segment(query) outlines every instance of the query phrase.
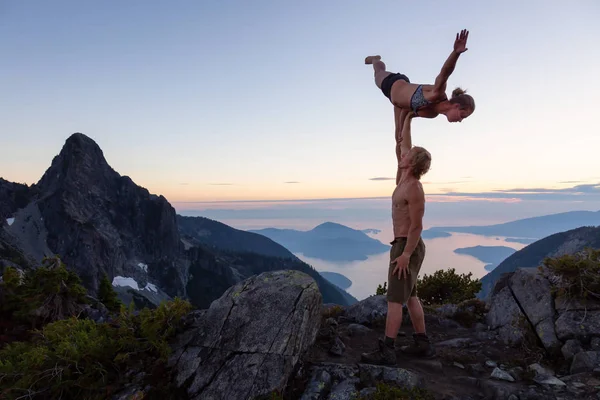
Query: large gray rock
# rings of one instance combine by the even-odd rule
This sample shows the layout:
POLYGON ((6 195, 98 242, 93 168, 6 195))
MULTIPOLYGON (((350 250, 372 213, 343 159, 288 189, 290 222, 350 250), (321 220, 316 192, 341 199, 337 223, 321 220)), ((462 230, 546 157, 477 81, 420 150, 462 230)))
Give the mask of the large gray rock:
POLYGON ((513 326, 517 326, 519 320, 525 317, 524 316, 511 292, 510 287, 506 286, 491 298, 489 311, 486 317, 487 322, 491 329, 496 329, 508 325, 513 326))
POLYGON ((385 322, 387 314, 387 301, 385 295, 373 295, 348 307, 345 312, 344 317, 353 322, 365 325, 376 325, 385 322))
POLYGON ((554 317, 555 311, 549 281, 536 269, 528 268, 526 269, 518 269, 511 277, 509 283, 511 289, 514 296, 526 314, 530 322, 535 326, 540 322, 546 319, 554 317))
POLYGON ((565 341, 569 339, 577 339, 583 342, 587 341, 592 337, 600 337, 600 311, 566 311, 561 313, 555 323, 555 327, 556 333, 559 339, 565 341))
POLYGON ((314 279, 303 273, 289 270, 264 273, 246 280, 228 289, 221 298, 215 300, 201 317, 194 320, 193 329, 182 333, 176 337, 172 346, 174 351, 169 363, 174 369, 176 387, 186 391, 190 399, 249 399, 283 389, 299 358, 314 341, 319 327, 322 298, 314 279))
POLYGON ((555 310, 549 281, 535 268, 526 268, 524 269, 518 269, 510 278, 509 284, 513 295, 530 322, 533 326, 536 333, 547 351, 555 352, 559 350, 562 344, 558 339, 555 332, 554 325, 555 310))
POLYGON ((571 364, 570 371, 571 374, 575 374, 583 372, 592 372, 596 368, 600 367, 600 352, 596 351, 583 351, 585 352, 580 352, 574 355, 573 360, 571 364))
POLYGON ((527 325, 527 320, 516 301, 508 285, 499 290, 495 290, 490 302, 490 307, 486 319, 488 324, 491 329, 497 329, 498 337, 503 343, 513 345, 518 345, 524 341, 526 333, 524 329, 527 325))

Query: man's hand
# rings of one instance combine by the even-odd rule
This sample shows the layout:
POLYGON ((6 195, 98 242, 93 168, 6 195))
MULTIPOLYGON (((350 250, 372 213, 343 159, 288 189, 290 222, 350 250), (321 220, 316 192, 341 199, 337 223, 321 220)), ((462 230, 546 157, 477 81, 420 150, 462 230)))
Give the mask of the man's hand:
POLYGON ((410 272, 408 265, 411 257, 403 253, 398 257, 391 262, 393 264, 397 264, 392 273, 392 277, 398 272, 398 280, 402 279, 402 275, 406 280, 410 272))
POLYGON ((455 53, 460 54, 468 50, 466 46, 469 33, 470 32, 466 30, 462 30, 460 33, 460 37, 458 33, 457 32, 456 39, 454 45, 454 49, 455 53))

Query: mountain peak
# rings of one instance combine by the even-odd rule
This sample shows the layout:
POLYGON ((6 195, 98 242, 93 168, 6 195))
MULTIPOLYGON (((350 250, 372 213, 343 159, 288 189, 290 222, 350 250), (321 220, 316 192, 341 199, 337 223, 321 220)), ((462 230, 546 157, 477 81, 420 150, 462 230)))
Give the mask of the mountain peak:
POLYGON ((313 231, 326 230, 352 230, 352 228, 350 228, 341 224, 332 222, 325 222, 313 228, 313 231))
POLYGON ((71 135, 65 142, 59 154, 55 156, 50 167, 41 178, 37 185, 42 192, 52 192, 67 182, 78 184, 84 183, 97 184, 111 178, 119 177, 118 175, 108 164, 101 149, 95 141, 89 137, 79 132, 71 135))

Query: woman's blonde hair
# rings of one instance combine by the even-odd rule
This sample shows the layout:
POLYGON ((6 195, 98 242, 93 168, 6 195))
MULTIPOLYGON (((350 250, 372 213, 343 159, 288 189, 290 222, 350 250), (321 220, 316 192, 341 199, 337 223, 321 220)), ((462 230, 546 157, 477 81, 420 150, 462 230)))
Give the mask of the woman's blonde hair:
POLYGON ((473 97, 467 94, 465 90, 461 89, 462 88, 458 87, 453 90, 451 99, 449 101, 450 103, 455 104, 459 104, 462 109, 471 109, 471 112, 474 112, 475 108, 475 103, 473 97))

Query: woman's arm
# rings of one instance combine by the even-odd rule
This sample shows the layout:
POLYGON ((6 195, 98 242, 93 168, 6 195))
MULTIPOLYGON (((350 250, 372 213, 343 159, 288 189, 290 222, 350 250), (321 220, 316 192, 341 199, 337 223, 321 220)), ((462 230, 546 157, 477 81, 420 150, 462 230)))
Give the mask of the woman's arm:
POLYGON ((439 94, 444 93, 446 89, 447 81, 449 77, 453 72, 460 54, 468 50, 466 46, 467 41, 469 32, 466 30, 462 30, 459 37, 458 32, 454 44, 454 48, 452 52, 445 62, 439 74, 436 78, 434 86, 434 91, 439 94))

